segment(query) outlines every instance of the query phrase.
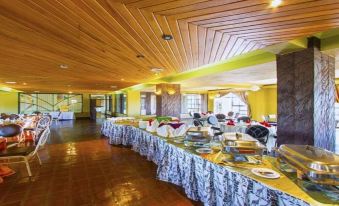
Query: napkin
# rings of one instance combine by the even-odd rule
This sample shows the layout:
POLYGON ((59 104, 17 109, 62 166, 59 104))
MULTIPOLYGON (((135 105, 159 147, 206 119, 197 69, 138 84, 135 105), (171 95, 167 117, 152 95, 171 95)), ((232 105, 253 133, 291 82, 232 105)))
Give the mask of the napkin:
POLYGON ((159 126, 159 122, 157 120, 153 120, 155 121, 152 121, 151 125, 148 125, 146 129, 147 131, 152 132, 156 132, 156 131, 159 126))
POLYGON ((229 120, 227 123, 227 125, 231 126, 235 126, 235 124, 233 120, 229 120))
POLYGON ((170 125, 168 125, 168 136, 171 137, 175 137, 184 136, 186 133, 188 129, 188 126, 186 124, 182 123, 180 125, 178 124, 180 126, 175 128, 170 125))
POLYGON ((156 127, 156 131, 158 135, 163 137, 167 137, 169 136, 168 133, 168 125, 164 125, 163 123, 163 125, 157 128, 156 127))
POLYGON ((260 124, 266 127, 271 127, 271 126, 268 122, 264 121, 262 122, 260 122, 260 124))
POLYGON ((8 167, 6 166, 1 165, 0 168, 0 178, 2 177, 6 177, 11 175, 15 173, 15 171, 14 171, 8 167))

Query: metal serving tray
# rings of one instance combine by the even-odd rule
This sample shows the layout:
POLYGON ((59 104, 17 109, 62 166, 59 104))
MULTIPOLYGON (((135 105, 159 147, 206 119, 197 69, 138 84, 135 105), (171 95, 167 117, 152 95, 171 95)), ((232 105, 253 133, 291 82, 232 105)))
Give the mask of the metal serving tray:
POLYGON ((197 142, 204 143, 206 143, 210 141, 210 138, 208 134, 209 128, 207 127, 192 127, 191 129, 190 127, 186 133, 186 135, 184 141, 192 142, 189 144, 193 144, 197 142))
POLYGON ((297 175, 299 179, 308 179, 313 182, 320 184, 331 185, 339 186, 339 155, 323 149, 307 145, 293 145, 288 144, 284 145, 281 145, 277 151, 278 153, 278 163, 284 162, 293 168, 297 171, 297 175))
POLYGON ((264 150, 267 148, 258 141, 249 135, 245 134, 237 133, 225 133, 223 136, 223 142, 222 140, 223 148, 223 152, 231 155, 231 157, 235 160, 239 158, 240 160, 239 156, 255 155, 259 157, 261 160, 264 150))

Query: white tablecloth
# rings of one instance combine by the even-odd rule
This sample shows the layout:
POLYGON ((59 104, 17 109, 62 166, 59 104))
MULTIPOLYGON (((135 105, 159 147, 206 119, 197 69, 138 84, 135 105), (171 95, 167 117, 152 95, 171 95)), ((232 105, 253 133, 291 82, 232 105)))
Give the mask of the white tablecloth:
POLYGON ((53 118, 58 118, 60 120, 70 120, 75 119, 75 117, 74 112, 61 112, 60 116, 59 115, 60 112, 51 112, 49 113, 52 117, 53 118))

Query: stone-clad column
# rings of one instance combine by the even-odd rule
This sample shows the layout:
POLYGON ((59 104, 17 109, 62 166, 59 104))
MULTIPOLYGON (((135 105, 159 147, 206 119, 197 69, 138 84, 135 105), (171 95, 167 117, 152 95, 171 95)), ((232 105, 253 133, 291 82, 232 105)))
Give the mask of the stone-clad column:
POLYGON ((320 52, 320 40, 312 36, 308 41, 308 48, 303 50, 287 54, 277 56, 278 100, 278 145, 283 144, 302 144, 313 145, 333 151, 335 150, 335 113, 334 109, 335 99, 335 60, 334 58, 320 52))
POLYGON ((181 99, 180 88, 180 84, 159 84, 157 85, 156 86, 156 96, 157 94, 156 101, 156 112, 157 116, 170 116, 179 117, 181 112, 181 99))

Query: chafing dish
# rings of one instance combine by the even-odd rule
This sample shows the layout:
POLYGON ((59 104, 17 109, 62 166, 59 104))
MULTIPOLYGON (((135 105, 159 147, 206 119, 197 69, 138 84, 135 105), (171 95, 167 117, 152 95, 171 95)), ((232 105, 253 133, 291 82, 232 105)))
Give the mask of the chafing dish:
POLYGON ((281 145, 277 151, 278 155, 278 160, 279 166, 283 162, 297 171, 297 178, 302 179, 307 179, 311 181, 319 184, 339 186, 339 155, 333 153, 324 149, 319 148, 307 145, 291 145, 287 144, 285 145, 281 145))
POLYGON ((188 129, 186 133, 185 141, 198 142, 208 142, 210 139, 208 132, 209 134, 209 128, 207 127, 195 127, 188 129))
POLYGON ((245 134, 237 133, 224 133, 223 135, 223 139, 222 143, 223 147, 222 152, 226 153, 231 155, 230 161, 247 161, 247 157, 246 156, 250 155, 254 155, 259 157, 260 160, 266 147, 260 143, 260 142, 249 135, 245 134))

